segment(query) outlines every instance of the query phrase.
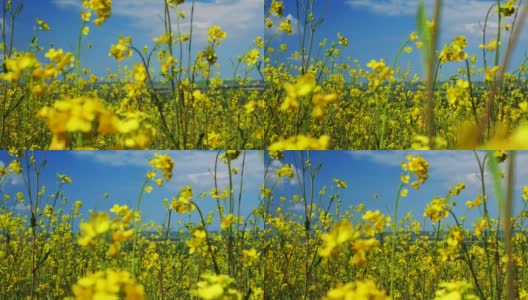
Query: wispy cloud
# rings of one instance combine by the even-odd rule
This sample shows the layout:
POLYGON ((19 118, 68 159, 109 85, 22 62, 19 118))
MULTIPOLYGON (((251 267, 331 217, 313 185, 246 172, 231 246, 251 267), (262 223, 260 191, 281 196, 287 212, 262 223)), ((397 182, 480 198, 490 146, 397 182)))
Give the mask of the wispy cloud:
POLYGON ((82 159, 89 159, 96 163, 108 166, 113 166, 117 167, 124 166, 133 166, 148 167, 148 159, 154 156, 152 151, 73 151, 72 155, 82 159))
POLYGON ((17 202, 14 207, 14 210, 23 212, 27 212, 31 210, 31 208, 29 204, 23 204, 19 202, 17 202))
MULTIPOLYGON (((168 186, 171 189, 177 191, 183 186, 190 184, 197 190, 201 191, 211 189, 214 185, 214 168, 217 151, 75 151, 73 155, 85 159, 90 159, 95 163, 116 167, 127 166, 132 166, 143 167, 146 169, 150 169, 149 158, 154 158, 154 153, 165 153, 169 154, 175 163, 173 171, 173 177, 168 186)), ((258 152, 259 151, 246 151, 246 158, 244 166, 244 178, 246 179, 247 189, 254 188, 258 188, 263 182, 263 161, 258 152)), ((229 178, 226 164, 219 159, 216 178, 219 187, 226 187, 229 182, 229 178)), ((232 162, 232 168, 238 167, 241 175, 242 167, 242 153, 239 158, 232 162)))
MULTIPOLYGON (((470 34, 472 37, 479 38, 482 36, 482 29, 484 25, 485 18, 490 8, 496 1, 487 0, 483 1, 477 0, 445 0, 442 9, 442 15, 441 30, 445 31, 447 39, 449 39, 456 35, 466 35, 470 34)), ((417 11, 417 7, 420 1, 418 0, 347 0, 346 3, 351 7, 355 9, 365 9, 374 13, 387 16, 415 16, 417 11)), ((494 35, 498 25, 496 21, 496 12, 492 9, 487 26, 487 32, 494 35)), ((429 19, 431 18, 433 9, 434 1, 425 1, 425 5, 428 12, 429 19)), ((505 22, 511 22, 512 18, 508 18, 505 22)))
MULTIPOLYGON (((444 188, 452 187, 461 182, 466 183, 466 194, 471 195, 475 195, 481 193, 481 181, 478 163, 472 151, 428 151, 424 152, 408 151, 350 151, 350 155, 359 159, 365 159, 381 165, 395 167, 400 165, 406 158, 408 154, 416 155, 420 154, 429 162, 429 174, 430 180, 435 182, 444 188)), ((528 164, 528 152, 517 152, 516 172, 517 184, 517 191, 521 188, 519 186, 528 184, 528 169, 521 167, 528 164)), ((484 171, 484 178, 486 186, 492 187, 492 181, 486 164, 484 171)), ((478 152, 481 162, 486 152, 478 152)))
MULTIPOLYGON (((228 35, 226 42, 233 41, 239 42, 263 34, 262 28, 263 10, 262 0, 217 0, 208 2, 196 1, 194 6, 193 29, 193 34, 197 40, 203 42, 206 40, 208 28, 215 24, 220 26, 228 35), (256 20, 262 20, 257 23, 256 20)), ((162 17, 163 13, 163 1, 155 0, 129 1, 123 0, 117 0, 113 2, 113 14, 117 16, 129 17, 133 21, 132 25, 141 30, 145 34, 151 37, 156 36, 162 33, 163 27, 162 17)), ((181 32, 189 32, 192 1, 187 1, 178 7, 178 10, 186 12, 186 17, 180 24, 181 32)), ((56 5, 67 8, 72 7, 77 9, 81 9, 81 2, 76 0, 53 0, 56 5)), ((173 24, 173 31, 176 31, 176 24, 173 24)))

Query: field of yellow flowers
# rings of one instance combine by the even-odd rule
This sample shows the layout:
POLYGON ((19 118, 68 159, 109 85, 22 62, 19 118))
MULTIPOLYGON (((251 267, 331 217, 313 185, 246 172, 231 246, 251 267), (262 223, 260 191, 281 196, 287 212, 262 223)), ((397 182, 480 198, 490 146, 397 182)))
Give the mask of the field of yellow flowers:
POLYGON ((344 190, 358 186, 335 177, 331 182, 321 182, 320 175, 325 166, 315 158, 321 156, 315 151, 288 153, 289 159, 285 161, 286 152, 269 151, 264 198, 267 231, 274 232, 269 242, 270 246, 262 255, 266 258, 264 290, 269 299, 517 299, 528 299, 527 250, 528 185, 523 187, 520 199, 512 199, 513 169, 516 153, 502 152, 475 153, 475 168, 482 186, 477 195, 470 195, 473 199, 467 201, 459 196, 466 187, 464 181, 457 184, 430 200, 423 211, 402 212, 397 211, 410 193, 420 193, 428 185, 430 165, 422 156, 410 152, 401 164, 401 175, 396 180, 400 185, 394 187, 394 199, 390 205, 392 212, 386 215, 372 207, 377 200, 351 202, 341 196, 344 190), (286 196, 276 191, 281 181, 294 180, 295 193, 286 196), (494 218, 489 210, 497 204, 488 200, 494 196, 501 213, 494 218), (505 190, 501 189, 501 171, 508 178, 505 190), (457 204, 468 209, 464 214, 454 213, 457 204), (512 202, 517 203, 518 214, 512 215, 512 202), (466 217, 471 212, 479 214, 473 221, 466 217), (485 180, 489 175, 493 180, 485 180))
MULTIPOLYGON (((129 188, 141 190, 135 207, 115 204, 108 210, 90 209, 88 214, 82 214, 83 201, 64 192, 66 186, 75 184, 75 179, 63 174, 57 174, 57 186, 43 186, 40 180, 46 170, 46 160, 30 151, 11 151, 8 161, 0 167, 0 187, 2 191, 0 219, 0 299, 235 299, 263 299, 264 261, 260 257, 266 246, 266 240, 262 228, 263 220, 262 209, 256 206, 248 217, 240 214, 240 195, 216 188, 220 175, 213 171, 214 189, 206 192, 196 191, 189 185, 182 186, 172 198, 164 200, 165 220, 163 224, 142 221, 143 214, 139 209, 144 195, 171 182, 175 164, 170 155, 155 153, 149 160, 150 169, 145 173, 143 184, 136 187, 131 183, 129 188), (7 193, 3 190, 13 176, 21 176, 24 184, 19 192, 7 193), (217 211, 203 211, 204 201, 216 201, 217 211), (174 222, 177 216, 189 216, 185 221, 174 222), (218 230, 211 230, 212 222, 219 224, 218 230), (196 223, 191 220, 190 215, 198 216, 196 223)), ((233 162, 246 160, 245 154, 238 151, 217 152, 215 164, 224 164, 229 171, 229 185, 232 189, 243 182, 244 170, 233 167, 233 162)))
POLYGON ((254 149, 263 149, 262 132, 264 101, 262 97, 261 78, 250 78, 249 72, 261 71, 260 53, 263 46, 263 37, 254 37, 250 50, 240 54, 234 63, 235 75, 215 73, 218 59, 217 50, 229 34, 216 24, 208 28, 208 45, 198 51, 193 47, 192 15, 201 13, 194 9, 195 1, 191 1, 191 12, 178 9, 184 1, 162 1, 165 10, 159 12, 166 26, 162 36, 152 37, 151 45, 134 45, 132 36, 120 36, 114 44, 96 46, 108 47, 108 54, 120 63, 134 56, 141 58, 139 63, 116 70, 104 77, 91 74, 90 66, 82 64, 82 58, 90 52, 83 43, 94 25, 104 31, 104 24, 112 15, 112 0, 84 0, 78 18, 79 32, 74 51, 69 52, 61 48, 44 47, 38 43, 38 36, 54 31, 46 21, 37 18, 32 42, 21 49, 15 49, 17 20, 24 11, 24 0, 2 0, 1 48, 3 67, 0 77, 0 148, 35 149, 254 149), (191 25, 190 32, 180 32, 180 24, 190 19, 191 25), (156 58, 160 69, 151 66, 156 58), (45 58, 41 61, 37 57, 43 54, 45 58))
POLYGON ((423 212, 402 212, 397 210, 411 193, 419 194, 430 180, 430 164, 422 155, 410 152, 402 162, 390 214, 372 208, 373 202, 364 201, 347 206, 341 194, 351 183, 337 178, 323 183, 318 175, 325 166, 316 160, 317 151, 264 152, 266 165, 260 191, 251 200, 239 194, 248 182, 243 180, 246 152, 230 150, 216 152, 215 167, 211 171, 214 188, 209 191, 198 191, 184 184, 163 202, 164 220, 161 224, 143 221, 144 196, 172 182, 176 163, 169 154, 152 153, 142 182, 128 186, 139 191, 135 205, 113 204, 108 210, 98 209, 82 210, 84 202, 64 191, 77 180, 62 173, 56 174, 56 186, 43 186, 41 179, 47 171, 46 160, 31 151, 11 151, 0 167, 0 186, 2 194, 0 217, 0 271, 2 299, 344 299, 528 299, 527 250, 528 185, 521 189, 520 199, 513 199, 514 169, 517 153, 500 151, 475 152, 475 170, 482 188, 467 201, 459 196, 466 187, 462 181, 430 200, 423 212), (284 196, 276 192, 281 181, 293 179, 299 193, 284 196), (457 202, 479 216, 470 221, 465 214, 455 213, 457 202), (14 176, 21 179, 20 191, 8 192, 4 190, 14 176), (240 214, 240 204, 255 203, 248 215, 240 214), (207 211, 202 209, 207 201, 214 203, 214 209, 207 211), (227 189, 221 189, 216 183, 227 178, 227 189), (223 165, 228 175, 216 173, 219 165, 223 165), (490 213, 495 204, 501 214, 490 213), (301 208, 292 212, 292 205, 301 208))
MULTIPOLYGON (((442 1, 434 0, 432 19, 428 19, 424 1, 418 5, 415 32, 410 32, 391 62, 374 58, 363 65, 357 59, 343 54, 350 46, 361 52, 361 41, 355 41, 349 45, 349 39, 336 31, 336 37, 326 35, 320 43, 316 43, 321 24, 329 22, 339 23, 326 11, 333 1, 289 1, 265 0, 265 29, 269 33, 265 41, 265 80, 269 85, 264 94, 267 100, 265 136, 267 148, 271 150, 298 149, 471 149, 478 147, 512 149, 526 149, 528 129, 526 122, 528 111, 527 69, 526 60, 516 67, 510 64, 513 50, 526 51, 526 44, 518 43, 520 33, 528 16, 528 6, 517 0, 491 1, 488 15, 481 16, 483 32, 479 52, 468 53, 466 35, 449 36, 450 42, 439 46, 438 35, 442 29, 439 20, 442 9, 442 1), (410 68, 400 67, 400 61, 405 54, 422 56, 423 76, 411 73, 410 68), (448 64, 460 66, 455 74, 441 73, 448 64), (290 35, 295 42, 286 44, 284 36, 290 35), (482 82, 474 79, 478 76, 483 77, 482 82)), ((354 33, 354 28, 340 27, 341 31, 354 33)))

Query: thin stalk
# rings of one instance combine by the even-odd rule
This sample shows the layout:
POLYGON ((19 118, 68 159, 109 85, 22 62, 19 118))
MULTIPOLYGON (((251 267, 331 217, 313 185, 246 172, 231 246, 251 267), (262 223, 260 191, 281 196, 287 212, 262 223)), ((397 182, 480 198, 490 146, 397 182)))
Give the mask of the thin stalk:
POLYGON ((393 274, 394 274, 395 263, 396 241, 398 237, 397 222, 397 214, 400 198, 401 200, 401 192, 405 184, 401 183, 398 189, 397 194, 393 216, 392 233, 391 257, 391 262, 389 267, 390 273, 390 296, 394 295, 394 278, 393 274))
POLYGON ((516 293, 515 288, 514 267, 513 260, 512 229, 511 218, 512 220, 513 203, 515 159, 516 153, 514 150, 509 152, 508 176, 506 196, 503 212, 504 212, 503 224, 505 249, 505 253, 507 258, 506 265, 506 299, 511 300, 515 299, 516 293))
POLYGON ((441 13, 442 0, 435 0, 433 24, 434 24, 431 37, 431 43, 429 51, 430 55, 430 60, 426 67, 426 80, 427 96, 424 107, 425 112, 426 120, 427 135, 429 139, 429 149, 433 150, 435 147, 434 137, 435 133, 434 124, 434 106, 433 101, 434 93, 433 70, 436 58, 436 53, 438 38, 438 29, 441 13))

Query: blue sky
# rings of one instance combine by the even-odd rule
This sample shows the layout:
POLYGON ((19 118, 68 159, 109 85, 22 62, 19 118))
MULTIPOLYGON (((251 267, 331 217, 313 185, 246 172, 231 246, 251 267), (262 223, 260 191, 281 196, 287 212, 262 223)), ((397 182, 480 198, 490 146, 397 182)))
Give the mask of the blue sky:
MULTIPOLYGON (((331 1, 323 22, 316 33, 314 41, 316 51, 320 42, 324 37, 328 38, 327 46, 336 41, 338 32, 350 40, 347 49, 340 48, 343 57, 350 57, 358 60, 364 68, 371 59, 384 59, 387 64, 391 65, 400 47, 406 40, 411 32, 416 32, 416 10, 419 0, 347 0, 331 1)), ((484 24, 486 13, 495 0, 444 0, 440 28, 440 42, 438 48, 442 49, 444 44, 449 42, 457 35, 466 35, 468 46, 465 51, 470 54, 476 54, 479 62, 476 66, 482 66, 482 49, 478 48, 482 41, 482 32, 479 26, 484 24)), ((402 53, 399 63, 404 71, 407 67, 407 62, 411 63, 411 76, 417 72, 420 76, 423 72, 421 53, 414 46, 411 54, 402 53)), ((518 67, 523 60, 527 50, 528 32, 526 21, 513 59, 508 70, 512 71, 518 67)), ((271 45, 277 48, 282 43, 287 43, 289 51, 284 56, 289 57, 289 62, 296 62, 292 57, 293 50, 299 50, 299 37, 296 32, 290 36, 283 34, 273 40, 271 45)), ((450 75, 455 75, 458 68, 465 67, 465 62, 452 62, 442 68, 443 79, 448 79, 450 75)), ((294 30, 297 23, 294 1, 284 1, 285 5, 284 15, 292 20, 294 30)), ((497 21, 496 14, 492 13, 488 23, 487 41, 496 37, 497 21)), ((328 1, 316 1, 315 19, 328 1)), ((428 18, 432 20, 432 8, 434 1, 425 0, 428 13, 428 18)), ((502 52, 506 52, 506 46, 509 33, 505 35, 503 30, 503 41, 502 52)), ((488 52, 487 57, 489 65, 495 54, 488 52)), ((507 17, 506 22, 511 23, 514 17, 507 17)), ((271 31, 266 29, 266 36, 271 37, 271 31)), ((265 0, 268 5, 271 1, 265 0)))
MULTIPOLYGON (((118 36, 132 36, 134 46, 141 50, 147 44, 151 50, 154 45, 153 38, 160 36, 163 31, 163 0, 113 0, 113 16, 99 28, 91 23, 89 35, 83 39, 81 59, 82 67, 91 67, 97 76, 108 74, 105 68, 110 67, 114 73, 119 65, 108 53, 111 44, 117 44, 118 36), (93 45, 92 49, 86 48, 89 43, 93 45)), ((194 12, 193 45, 194 53, 203 49, 207 42, 207 29, 214 24, 220 25, 222 29, 227 32, 227 39, 217 48, 218 62, 221 66, 219 70, 225 78, 231 78, 233 71, 231 60, 236 61, 237 55, 243 55, 247 50, 255 48, 253 42, 256 37, 263 35, 262 19, 263 11, 262 0, 196 0, 194 12)), ((81 21, 80 14, 82 0, 33 0, 24 2, 24 8, 15 26, 15 47, 21 50, 27 50, 37 27, 35 20, 39 18, 47 22, 51 26, 51 31, 38 32, 39 44, 47 50, 52 42, 55 48, 62 48, 66 51, 75 52, 81 21)), ((183 32, 189 32, 191 0, 179 6, 186 13, 186 17, 181 26, 183 32)), ((130 65, 141 61, 136 53, 130 59, 122 61, 122 65, 130 65)), ((173 31, 176 32, 175 14, 173 10, 172 19, 174 23, 173 31)), ((254 70, 250 75, 255 79, 259 79, 257 74, 254 70)), ((44 61, 43 53, 39 58, 44 61)))
MULTIPOLYGON (((458 217, 467 213, 467 224, 470 225, 478 214, 476 208, 468 213, 465 203, 468 200, 473 200, 481 193, 479 167, 472 151, 429 151, 421 152, 399 151, 312 151, 310 157, 313 167, 322 162, 322 167, 315 183, 316 196, 323 185, 328 186, 327 195, 331 194, 329 189, 336 186, 332 178, 339 178, 347 183, 348 189, 339 189, 344 209, 363 202, 368 210, 379 210, 383 213, 392 215, 397 192, 400 182, 400 176, 403 172, 400 163, 405 160, 408 154, 416 155, 421 154, 429 163, 429 179, 418 191, 409 187, 408 196, 402 199, 397 214, 402 217, 411 210, 416 219, 422 223, 425 206, 436 196, 445 197, 449 187, 453 187, 460 182, 464 182, 467 188, 456 198, 458 205, 453 210, 458 217)), ((518 152, 516 160, 516 179, 514 205, 518 211, 522 206, 521 193, 523 185, 528 185, 528 170, 522 167, 528 165, 528 152, 518 152)), ((298 178, 291 179, 283 179, 276 186, 274 197, 285 196, 290 200, 294 194, 300 194, 298 178)), ((299 161, 299 156, 291 151, 286 153, 284 162, 265 160, 270 175, 284 164, 299 161)), ((489 173, 486 167, 485 176, 489 198, 488 208, 493 216, 497 216, 497 206, 495 200, 493 187, 489 173)), ((285 209, 293 213, 303 213, 304 209, 302 205, 294 205, 290 204, 284 204, 285 209)), ((271 186, 278 178, 272 175, 266 179, 266 185, 271 186)), ((486 152, 478 152, 481 159, 486 152)), ((501 168, 505 169, 507 165, 503 164, 501 168)), ((428 219, 425 224, 431 224, 428 219)), ((451 217, 448 222, 453 222, 451 217)))
MULTIPOLYGON (((59 181, 56 176, 57 173, 65 174, 72 178, 73 183, 62 187, 69 202, 67 207, 71 207, 76 200, 83 200, 82 212, 86 218, 89 209, 107 210, 115 204, 126 204, 134 208, 147 171, 151 169, 147 159, 154 156, 152 151, 36 151, 37 160, 46 159, 47 163, 41 178, 42 185, 46 186, 47 194, 55 194, 59 181), (104 193, 109 193, 109 198, 103 199, 104 193)), ((154 185, 154 190, 149 194, 144 194, 141 207, 145 222, 153 221, 160 225, 166 217, 166 211, 162 204, 164 198, 171 198, 177 195, 182 186, 192 185, 195 198, 202 192, 209 192, 215 184, 210 172, 214 172, 214 164, 217 151, 157 151, 157 153, 168 153, 174 160, 173 178, 161 188, 154 185)), ((258 196, 263 179, 263 160, 260 151, 246 151, 246 156, 241 207, 241 214, 246 217, 258 204, 258 196)), ((11 210, 16 192, 27 192, 22 176, 12 176, 5 181, 0 193, 12 195, 12 199, 5 202, 2 195, 0 201, 11 210)), ((228 186, 228 175, 226 165, 220 161, 218 169, 218 184, 220 190, 228 186)), ((216 210, 216 201, 208 197, 196 200, 205 215, 212 210, 216 210)), ((7 151, 0 151, 0 164, 8 165, 12 158, 7 155, 7 151)), ((240 177, 240 172, 235 177, 235 195, 238 196, 240 177)), ((16 205, 16 212, 22 214, 28 211, 28 206, 16 205)), ((232 164, 241 169, 242 155, 232 164)), ((187 218, 173 214, 173 220, 187 220, 187 218)), ((196 212, 192 214, 192 221, 197 223, 199 219, 196 212)), ((212 228, 218 228, 217 217, 212 228)))

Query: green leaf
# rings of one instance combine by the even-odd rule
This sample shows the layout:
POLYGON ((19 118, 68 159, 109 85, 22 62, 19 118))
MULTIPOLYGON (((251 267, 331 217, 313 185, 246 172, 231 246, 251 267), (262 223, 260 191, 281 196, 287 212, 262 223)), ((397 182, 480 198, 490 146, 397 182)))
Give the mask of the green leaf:
POLYGON ((502 190, 501 179, 502 179, 498 161, 495 155, 494 151, 489 150, 491 151, 488 151, 488 166, 489 166, 493 181, 495 195, 497 202, 499 214, 500 216, 501 208, 502 208, 503 196, 504 195, 502 190))
POLYGON ((418 33, 419 37, 423 43, 423 47, 421 48, 423 55, 424 65, 426 65, 429 61, 431 53, 431 35, 430 31, 427 27, 427 18, 425 6, 423 0, 419 4, 417 10, 417 25, 418 33))

